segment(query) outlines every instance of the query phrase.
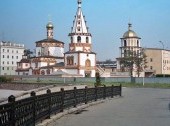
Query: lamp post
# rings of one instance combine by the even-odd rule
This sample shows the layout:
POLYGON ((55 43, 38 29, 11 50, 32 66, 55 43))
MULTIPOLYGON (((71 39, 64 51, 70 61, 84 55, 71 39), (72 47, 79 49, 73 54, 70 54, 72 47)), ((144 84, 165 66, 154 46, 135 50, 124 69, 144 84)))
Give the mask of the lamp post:
POLYGON ((158 41, 162 44, 163 49, 162 60, 163 60, 163 64, 162 71, 163 77, 165 77, 164 70, 164 43, 162 41, 158 41))

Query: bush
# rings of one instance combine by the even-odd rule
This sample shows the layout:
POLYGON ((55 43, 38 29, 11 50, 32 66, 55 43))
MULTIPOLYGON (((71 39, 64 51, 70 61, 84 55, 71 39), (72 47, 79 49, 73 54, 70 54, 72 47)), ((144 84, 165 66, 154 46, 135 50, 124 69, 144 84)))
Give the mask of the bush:
POLYGON ((156 77, 170 77, 169 73, 168 76, 166 73, 165 75, 161 74, 157 74, 156 77))
POLYGON ((12 78, 10 77, 0 76, 0 82, 5 82, 3 83, 10 82, 12 81, 12 78))
POLYGON ((96 81, 95 86, 101 86, 101 80, 99 72, 96 72, 96 81))

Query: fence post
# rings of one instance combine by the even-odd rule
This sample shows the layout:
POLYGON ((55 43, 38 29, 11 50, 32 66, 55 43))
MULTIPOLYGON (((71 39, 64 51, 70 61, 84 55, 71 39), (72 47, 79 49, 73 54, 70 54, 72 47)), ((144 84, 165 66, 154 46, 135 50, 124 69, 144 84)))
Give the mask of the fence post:
POLYGON ((104 84, 103 91, 103 99, 106 99, 106 86, 104 84))
POLYGON ((88 88, 89 87, 85 86, 85 93, 84 100, 85 98, 85 103, 86 105, 88 101, 87 96, 87 92, 88 88))
POLYGON ((74 87, 74 107, 78 106, 77 105, 77 87, 74 87))
POLYGON ((49 89, 47 90, 48 100, 48 119, 50 119, 51 111, 51 90, 49 89))
POLYGON ((33 96, 33 104, 32 102, 33 106, 33 126, 35 126, 36 120, 36 103, 35 105, 36 99, 36 94, 33 90, 30 95, 31 95, 32 98, 33 96))
POLYGON ((99 87, 95 86, 95 101, 97 101, 98 97, 97 92, 97 88, 99 87))
POLYGON ((15 96, 12 95, 8 97, 8 102, 11 103, 11 108, 10 115, 10 119, 8 119, 12 122, 11 123, 10 122, 11 126, 15 126, 15 121, 16 123, 15 116, 15 96))
POLYGON ((61 103, 60 112, 63 112, 64 108, 64 88, 61 88, 61 103))
POLYGON ((112 95, 111 93, 111 98, 115 97, 114 96, 114 85, 112 85, 111 87, 112 95))
POLYGON ((120 84, 120 96, 122 96, 122 84, 120 84))

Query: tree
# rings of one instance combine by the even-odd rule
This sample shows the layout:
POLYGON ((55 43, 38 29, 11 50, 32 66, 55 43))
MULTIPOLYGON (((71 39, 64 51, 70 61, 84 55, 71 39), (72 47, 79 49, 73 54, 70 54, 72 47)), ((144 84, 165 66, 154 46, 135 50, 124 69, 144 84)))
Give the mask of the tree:
POLYGON ((33 53, 33 52, 29 50, 31 49, 25 49, 24 51, 24 55, 26 55, 29 59, 33 53))
POLYGON ((140 71, 141 73, 144 69, 145 67, 146 69, 146 62, 147 64, 146 60, 146 56, 144 52, 144 49, 143 49, 139 52, 128 50, 127 50, 123 58, 121 58, 120 62, 120 66, 122 71, 129 71, 131 76, 133 76, 133 72, 135 69, 138 77, 140 76, 140 71))
POLYGON ((96 76, 95 74, 96 78, 95 86, 101 86, 101 83, 100 76, 99 72, 96 72, 96 76))

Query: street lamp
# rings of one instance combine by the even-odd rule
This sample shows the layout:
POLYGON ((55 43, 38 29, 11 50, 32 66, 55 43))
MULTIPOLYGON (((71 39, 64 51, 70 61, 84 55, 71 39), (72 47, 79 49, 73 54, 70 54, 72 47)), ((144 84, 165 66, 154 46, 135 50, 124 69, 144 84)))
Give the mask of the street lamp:
POLYGON ((162 44, 163 49, 164 51, 164 43, 162 41, 158 41, 162 44))
POLYGON ((164 72, 164 43, 162 41, 158 41, 162 44, 163 50, 163 52, 162 56, 163 64, 162 71, 163 77, 165 77, 164 72))

